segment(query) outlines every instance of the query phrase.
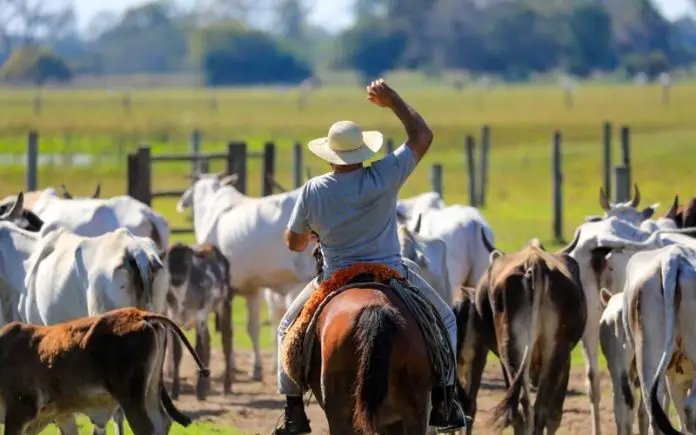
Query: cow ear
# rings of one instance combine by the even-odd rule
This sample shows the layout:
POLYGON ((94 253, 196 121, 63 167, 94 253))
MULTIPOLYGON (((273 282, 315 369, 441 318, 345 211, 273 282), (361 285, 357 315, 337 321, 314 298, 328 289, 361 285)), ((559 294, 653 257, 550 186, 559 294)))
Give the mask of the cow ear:
POLYGON ((606 288, 602 288, 600 292, 600 297, 602 308, 606 308, 612 296, 612 294, 606 288))
POLYGON ((220 185, 223 186, 232 186, 237 183, 239 177, 237 173, 226 176, 220 180, 220 185))
POLYGON ((502 255, 504 254, 500 251, 498 250, 494 250, 490 253, 489 260, 491 263, 493 262, 500 257, 504 256, 502 255))

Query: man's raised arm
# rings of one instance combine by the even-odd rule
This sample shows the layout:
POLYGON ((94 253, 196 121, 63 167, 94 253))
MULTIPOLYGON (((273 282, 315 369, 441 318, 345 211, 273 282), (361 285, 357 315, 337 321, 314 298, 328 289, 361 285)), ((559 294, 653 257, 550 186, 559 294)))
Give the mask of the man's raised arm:
POLYGON ((409 105, 391 88, 381 79, 371 83, 367 88, 368 92, 368 99, 372 102, 382 107, 386 107, 390 108, 402 123, 406 131, 408 138, 406 144, 411 150, 414 156, 415 162, 418 163, 429 149, 433 139, 433 133, 423 118, 409 105))

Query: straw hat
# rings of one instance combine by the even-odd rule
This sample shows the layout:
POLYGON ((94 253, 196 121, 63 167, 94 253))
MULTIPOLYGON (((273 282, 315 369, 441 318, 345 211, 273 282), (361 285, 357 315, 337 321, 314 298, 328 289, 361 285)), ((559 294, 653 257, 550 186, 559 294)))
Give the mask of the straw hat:
POLYGON ((378 131, 362 131, 358 125, 350 121, 338 121, 330 127, 327 137, 318 138, 309 142, 308 147, 315 155, 330 163, 338 165, 348 165, 363 162, 373 156, 383 146, 383 135, 378 131))

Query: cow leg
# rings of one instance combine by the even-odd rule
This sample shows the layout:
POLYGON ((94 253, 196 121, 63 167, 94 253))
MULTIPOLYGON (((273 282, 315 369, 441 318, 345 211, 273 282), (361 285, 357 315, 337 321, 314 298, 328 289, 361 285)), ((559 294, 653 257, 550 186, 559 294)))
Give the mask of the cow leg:
POLYGON ((225 363, 225 370, 223 384, 223 389, 224 395, 229 395, 232 391, 232 384, 234 380, 234 366, 232 348, 232 321, 231 296, 228 296, 220 303, 216 312, 216 318, 219 318, 219 330, 222 336, 221 338, 225 363))
POLYGON ((592 430, 592 435, 601 435, 600 420, 600 402, 601 394, 599 376, 598 358, 599 336, 599 330, 598 326, 600 322, 601 310, 598 302, 592 305, 588 299, 588 316, 585 331, 582 338, 582 348, 586 365, 586 390, 591 403, 592 430))
POLYGON ((4 435, 24 435, 24 430, 27 425, 33 418, 37 414, 38 410, 36 398, 32 395, 26 396, 19 396, 11 399, 6 405, 5 412, 5 428, 4 435))
MULTIPOLYGON (((210 357, 210 337, 207 325, 205 322, 197 322, 196 327, 196 339, 195 350, 205 367, 209 367, 210 357)), ((196 386, 196 396, 199 401, 205 401, 208 392, 210 388, 210 378, 206 377, 198 376, 196 386)))
POLYGON ((536 396, 535 411, 535 434, 543 435, 545 427, 547 435, 554 435, 557 431, 561 424, 563 412, 563 407, 566 396, 570 372, 570 356, 571 348, 568 346, 560 346, 555 349, 554 355, 549 362, 540 377, 540 381, 536 396))
MULTIPOLYGON (((59 429, 61 435, 79 435, 79 432, 76 423, 74 415, 69 415, 56 418, 54 422, 59 429)), ((97 433, 98 427, 95 426, 93 433, 97 433)), ((105 424, 102 427, 103 432, 100 433, 107 434, 104 428, 105 424)))
POLYGON ((642 394, 641 393, 641 397, 637 403, 637 416, 639 431, 639 435, 649 435, 649 419, 646 408, 642 400, 642 394))
POLYGON ((126 435, 126 432, 124 428, 124 424, 125 418, 123 410, 120 406, 115 411, 113 415, 114 427, 114 435, 126 435))
POLYGON ((261 298, 258 289, 246 297, 248 314, 247 331, 252 341, 253 353, 253 366, 250 375, 253 381, 262 381, 262 369, 260 345, 260 302, 261 298))
MULTIPOLYGON (((663 332, 664 324, 659 325, 653 325, 653 331, 651 331, 650 343, 645 342, 643 325, 633 332, 636 349, 636 358, 637 370, 641 386, 641 393, 644 405, 649 411, 651 409, 650 400, 650 388, 657 369, 662 352, 657 349, 663 349, 663 332)), ((659 403, 663 403, 665 395, 665 383, 663 378, 658 381, 657 396, 659 403)), ((649 423, 652 428, 653 433, 660 433, 658 427, 653 423, 651 413, 648 412, 648 417, 649 423)), ((654 309, 656 311, 662 308, 659 303, 654 309)))
POLYGON ((182 356, 182 345, 178 337, 173 335, 174 333, 170 331, 171 337, 169 341, 171 345, 170 349, 171 349, 169 361, 170 363, 170 370, 172 374, 172 380, 171 397, 175 400, 179 399, 180 391, 180 367, 182 356))

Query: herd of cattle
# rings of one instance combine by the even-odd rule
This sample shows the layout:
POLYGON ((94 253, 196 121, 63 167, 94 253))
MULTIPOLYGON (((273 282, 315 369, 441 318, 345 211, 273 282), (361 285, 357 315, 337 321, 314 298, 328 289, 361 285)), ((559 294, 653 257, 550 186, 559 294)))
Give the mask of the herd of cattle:
MULTIPOLYGON (((292 299, 317 272, 311 248, 299 253, 285 249, 283 234, 300 189, 265 197, 246 197, 235 188, 235 175, 201 174, 178 201, 177 211, 193 210, 196 245, 169 243, 169 224, 160 214, 129 196, 100 199, 99 187, 92 197, 74 198, 63 185, 61 194, 52 188, 9 196, 0 202, 0 317, 0 412, 8 434, 37 433, 52 421, 66 434, 77 434, 73 415, 79 412, 90 417, 96 434, 103 434, 108 420, 113 418, 121 435, 125 416, 136 434, 166 433, 172 420, 185 425, 191 421, 177 410, 170 398, 178 398, 181 341, 188 347, 201 368, 195 393, 203 401, 210 387, 207 369, 210 359, 209 315, 214 313, 216 329, 221 332, 225 359, 224 394, 230 394, 235 375, 231 303, 236 294, 246 298, 248 313, 247 331, 253 343, 252 380, 261 380, 260 323, 261 296, 265 298, 273 324, 277 325, 292 299), (167 343, 171 344, 172 391, 164 390, 162 375, 167 343), (196 329, 195 351, 178 329, 196 329), (126 378, 136 387, 122 389, 126 378)), ((639 210, 640 193, 636 185, 632 200, 611 205, 600 189, 601 216, 590 217, 578 227, 570 244, 556 253, 547 252, 536 238, 515 254, 496 250, 493 232, 477 208, 447 204, 433 191, 398 202, 399 237, 405 261, 414 263, 425 279, 453 306, 458 320, 459 393, 467 414, 475 419, 477 394, 488 352, 499 356, 508 393, 495 412, 494 421, 468 425, 468 429, 513 426, 516 433, 554 434, 560 425, 570 369, 570 353, 579 341, 584 351, 593 435, 600 434, 598 352, 601 346, 611 373, 617 434, 629 434, 637 411, 642 432, 677 434, 664 412, 670 401, 674 403, 682 430, 696 430, 696 388, 692 362, 696 362, 696 324, 689 315, 696 307, 696 198, 683 207, 676 200, 664 217, 653 219, 657 204, 639 210), (537 393, 533 407, 529 395, 533 386, 537 393), (637 386, 642 400, 633 396, 637 386)))

